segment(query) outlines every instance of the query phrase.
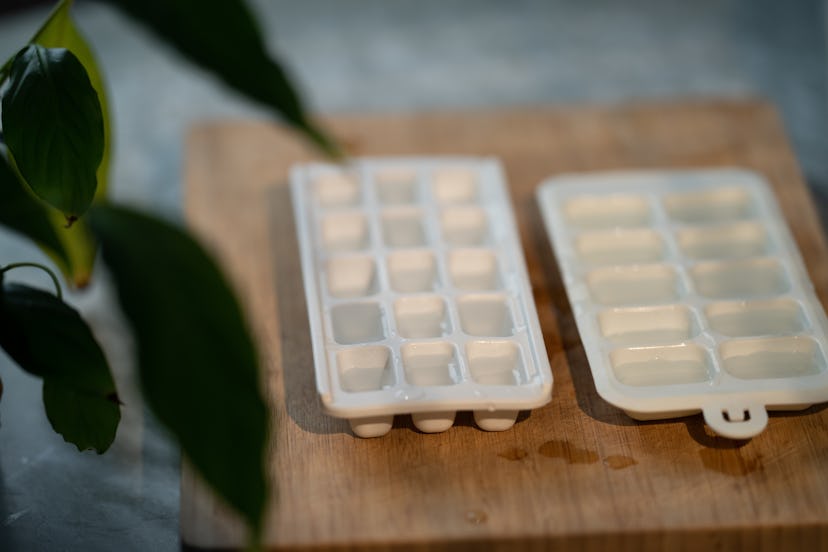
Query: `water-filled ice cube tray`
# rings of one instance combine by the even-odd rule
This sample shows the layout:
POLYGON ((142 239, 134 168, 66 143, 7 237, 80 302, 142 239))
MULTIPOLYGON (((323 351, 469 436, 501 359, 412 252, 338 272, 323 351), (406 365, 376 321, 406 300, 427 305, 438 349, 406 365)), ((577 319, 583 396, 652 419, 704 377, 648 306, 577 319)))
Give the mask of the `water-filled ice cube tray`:
POLYGON ((311 331, 318 393, 327 414, 349 419, 354 433, 367 438, 389 432, 395 414, 411 414, 416 427, 424 432, 441 432, 453 426, 456 410, 471 410, 480 429, 505 430, 513 425, 519 411, 539 407, 551 399, 552 379, 503 174, 496 160, 474 158, 381 158, 353 160, 346 165, 314 163, 293 167, 291 185, 311 331))
POLYGON ((814 292, 796 246, 766 182, 756 173, 735 169, 656 172, 616 172, 558 176, 545 181, 536 193, 598 392, 606 400, 637 419, 660 419, 702 412, 706 423, 718 434, 732 438, 750 438, 765 429, 768 409, 799 409, 828 400, 828 373, 826 369, 826 316, 814 292))

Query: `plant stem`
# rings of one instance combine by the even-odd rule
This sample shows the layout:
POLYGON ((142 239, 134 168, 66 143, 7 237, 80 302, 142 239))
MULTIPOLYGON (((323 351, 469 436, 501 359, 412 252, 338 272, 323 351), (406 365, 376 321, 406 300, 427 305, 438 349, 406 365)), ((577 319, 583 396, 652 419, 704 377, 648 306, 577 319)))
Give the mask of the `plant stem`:
POLYGON ((0 280, 4 274, 10 270, 22 267, 29 267, 41 269, 49 275, 55 287, 57 298, 62 301, 63 297, 62 290, 58 279, 52 270, 46 266, 35 262, 19 262, 15 263, 12 263, 0 268, 0 280))

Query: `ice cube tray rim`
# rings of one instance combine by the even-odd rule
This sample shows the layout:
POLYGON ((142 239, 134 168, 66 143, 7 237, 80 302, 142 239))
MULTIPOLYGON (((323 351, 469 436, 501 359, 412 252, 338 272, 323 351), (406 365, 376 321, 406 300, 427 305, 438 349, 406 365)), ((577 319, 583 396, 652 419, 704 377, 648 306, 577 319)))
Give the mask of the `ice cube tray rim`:
MULTIPOLYGON (((496 159, 482 157, 443 156, 439 157, 363 157, 342 165, 326 163, 307 163, 295 166, 290 171, 291 191, 311 332, 321 331, 325 323, 321 305, 326 291, 314 275, 313 238, 303 230, 317 232, 312 226, 312 192, 307 185, 314 171, 353 171, 358 175, 357 203, 343 205, 341 210, 327 205, 318 207, 318 212, 341 212, 354 213, 376 210, 378 219, 383 211, 398 209, 399 205, 385 205, 377 198, 365 197, 380 171, 403 167, 412 169, 418 182, 413 206, 432 208, 437 214, 435 225, 425 231, 441 235, 442 228, 438 228, 439 214, 445 209, 463 207, 462 203, 448 203, 444 205, 427 201, 432 189, 424 190, 427 175, 443 168, 472 167, 503 184, 495 193, 501 205, 492 206, 480 199, 475 203, 491 222, 493 211, 499 212, 502 227, 488 229, 487 243, 477 246, 454 246, 440 241, 439 235, 429 236, 435 240, 411 249, 432 251, 436 257, 452 250, 477 248, 498 251, 497 258, 501 258, 500 250, 509 251, 512 280, 492 292, 507 295, 513 312, 520 307, 520 319, 525 322, 520 333, 508 340, 520 342, 520 353, 531 368, 524 368, 529 380, 517 385, 502 386, 471 384, 468 380, 445 388, 429 387, 429 398, 412 401, 389 397, 386 389, 348 394, 337 383, 338 373, 329 356, 335 356, 340 348, 381 345, 389 338, 371 343, 344 345, 312 338, 317 390, 326 412, 336 417, 358 419, 395 414, 438 412, 442 410, 506 411, 535 409, 551 401, 552 375, 542 336, 513 212, 502 169, 496 159), (387 399, 367 405, 363 399, 367 394, 387 399), (516 285, 521 288, 522 302, 512 290, 516 285), (466 396, 458 397, 457 391, 465 388, 466 396), (317 360, 325 358, 327 366, 317 360)), ((404 343, 425 341, 447 341, 445 337, 420 339, 396 337, 397 345, 390 353, 398 355, 404 343)), ((465 347, 466 342, 501 341, 508 338, 487 338, 469 336, 465 341, 453 342, 455 347, 465 347)), ((372 302, 376 296, 337 299, 329 303, 372 302)), ((377 244, 373 249, 386 251, 377 264, 387 261, 387 252, 401 249, 377 244)), ((456 290, 456 296, 486 293, 486 291, 456 290)), ((369 240, 376 238, 381 229, 368 227, 369 240)), ((421 388, 397 381, 396 389, 421 388)), ((445 289, 433 289, 421 294, 438 295, 445 289)), ((347 253, 366 254, 366 249, 347 253)), ((399 367, 399 359, 390 360, 399 367)), ((379 293, 391 293, 390 288, 379 293)))
MULTIPOLYGON (((710 324, 697 314, 705 305, 735 300, 699 296, 693 288, 684 299, 662 302, 607 305, 591 303, 582 277, 594 268, 578 260, 573 246, 569 245, 581 233, 596 229, 568 228, 563 212, 566 201, 573 197, 597 194, 605 196, 616 186, 621 195, 643 195, 650 202, 649 220, 637 228, 666 226, 674 230, 721 223, 721 221, 703 221, 697 224, 669 219, 666 207, 653 208, 653 201, 663 201, 665 195, 716 188, 716 182, 747 188, 751 196, 753 213, 726 222, 759 221, 772 242, 760 258, 778 258, 789 280, 789 290, 779 296, 793 299, 800 307, 810 326, 794 334, 813 338, 823 358, 827 358, 828 319, 815 293, 800 252, 769 186, 760 174, 740 168, 723 167, 714 169, 630 170, 560 174, 544 180, 535 193, 583 342, 596 341, 600 346, 583 343, 597 391, 601 397, 638 419, 661 419, 702 412, 708 424, 720 434, 737 438, 748 438, 762 431, 767 421, 767 410, 788 408, 794 410, 828 399, 828 369, 813 375, 784 379, 797 383, 795 393, 774 379, 742 380, 728 374, 718 364, 710 382, 658 386, 658 394, 651 388, 625 385, 616 380, 608 358, 609 351, 630 346, 611 345, 608 339, 602 338, 596 315, 604 310, 642 306, 686 305, 688 297, 698 305, 692 311, 703 326, 699 335, 681 342, 718 344, 705 338, 710 324), (750 422, 733 423, 723 418, 725 412, 735 413, 737 417, 742 411, 749 412, 750 422), (652 191, 666 180, 672 181, 671 188, 663 192, 652 191), (716 387, 720 379, 738 380, 725 388, 716 387)), ((680 251, 670 250, 660 263, 677 264, 688 278, 688 269, 700 263, 727 262, 727 260, 688 259, 680 251)), ((728 337, 727 341, 751 339, 763 339, 768 336, 728 337)), ((677 236, 670 240, 671 246, 678 247, 677 236)), ((715 364, 718 351, 710 350, 715 364)))

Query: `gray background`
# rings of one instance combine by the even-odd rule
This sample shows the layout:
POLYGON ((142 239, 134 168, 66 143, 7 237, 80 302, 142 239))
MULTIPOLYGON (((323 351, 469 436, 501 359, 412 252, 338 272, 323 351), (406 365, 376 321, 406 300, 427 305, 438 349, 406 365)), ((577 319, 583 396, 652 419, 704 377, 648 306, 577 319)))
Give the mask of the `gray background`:
MULTIPOLYGON (((273 50, 289 66, 314 109, 321 112, 378 112, 508 106, 549 103, 574 104, 707 97, 764 97, 780 110, 816 202, 824 210, 828 193, 828 89, 826 82, 826 4, 817 0, 582 1, 273 1, 258 0, 252 4, 273 50)), ((42 409, 39 382, 23 373, 0 352, 0 376, 5 386, 0 415, 0 550, 170 550, 178 548, 178 451, 142 406, 131 377, 131 346, 104 274, 99 279, 90 291, 70 298, 85 314, 108 352, 125 403, 123 420, 113 448, 103 456, 78 452, 51 431, 42 409)), ((112 175, 113 197, 174 219, 180 217, 182 150, 187 127, 200 120, 228 117, 270 117, 186 63, 109 7, 82 2, 75 8, 76 18, 97 50, 110 86, 117 149, 112 175)), ((40 8, 0 17, 0 57, 5 59, 23 45, 43 20, 48 9, 40 8)), ((39 252, 17 237, 0 232, 0 263, 43 259, 39 252)), ((41 274, 21 270, 13 278, 47 286, 41 274)))

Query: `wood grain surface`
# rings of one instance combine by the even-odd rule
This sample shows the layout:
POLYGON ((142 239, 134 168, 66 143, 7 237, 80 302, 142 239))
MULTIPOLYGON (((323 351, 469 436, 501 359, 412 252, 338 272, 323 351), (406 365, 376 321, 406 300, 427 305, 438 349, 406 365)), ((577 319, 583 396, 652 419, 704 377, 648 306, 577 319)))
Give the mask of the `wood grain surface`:
MULTIPOLYGON (((210 122, 194 127, 187 145, 185 217, 209 248, 218 255, 241 296, 260 345, 264 380, 273 408, 273 437, 268 460, 275 487, 266 524, 270 548, 443 549, 691 550, 696 549, 828 549, 828 412, 823 404, 799 412, 771 413, 767 430, 747 443, 713 437, 699 415, 667 421, 637 423, 598 397, 534 197, 535 186, 555 173, 623 168, 746 167, 760 172, 770 181, 798 243, 821 301, 828 304, 828 248, 810 197, 774 109, 758 101, 704 102, 540 109, 331 117, 327 122, 353 155, 482 155, 499 157, 504 164, 555 382, 551 405, 521 415, 512 430, 493 434, 476 429, 469 413, 459 413, 454 427, 443 434, 421 435, 406 416, 398 416, 390 434, 376 439, 355 439, 346 422, 325 416, 316 397, 308 322, 287 179, 289 165, 314 158, 313 153, 285 130, 260 122, 210 122)), ((191 547, 233 547, 244 543, 242 529, 185 465, 182 474, 181 541, 191 547)))

